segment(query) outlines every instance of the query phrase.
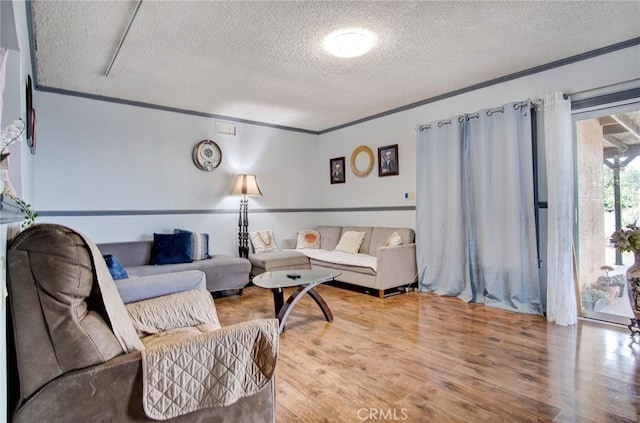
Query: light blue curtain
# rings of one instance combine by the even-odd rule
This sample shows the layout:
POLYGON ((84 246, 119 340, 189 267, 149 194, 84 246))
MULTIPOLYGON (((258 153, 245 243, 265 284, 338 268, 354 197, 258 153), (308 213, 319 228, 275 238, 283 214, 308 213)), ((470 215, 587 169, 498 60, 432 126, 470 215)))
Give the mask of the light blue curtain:
POLYGON ((530 102, 510 103, 495 109, 489 109, 420 127, 417 136, 417 170, 416 236, 419 272, 419 290, 458 296, 464 300, 525 313, 541 314, 541 308, 536 239, 533 170, 533 150, 530 102))
POLYGON ((466 269, 463 258, 467 255, 465 245, 462 241, 464 237, 463 199, 461 189, 462 181, 463 133, 465 116, 458 116, 446 121, 434 122, 428 130, 418 130, 417 157, 417 179, 416 212, 420 217, 416 222, 417 242, 416 246, 418 259, 420 288, 424 290, 433 291, 441 295, 460 295, 465 288, 465 275, 466 269), (419 139, 429 137, 428 143, 419 139))

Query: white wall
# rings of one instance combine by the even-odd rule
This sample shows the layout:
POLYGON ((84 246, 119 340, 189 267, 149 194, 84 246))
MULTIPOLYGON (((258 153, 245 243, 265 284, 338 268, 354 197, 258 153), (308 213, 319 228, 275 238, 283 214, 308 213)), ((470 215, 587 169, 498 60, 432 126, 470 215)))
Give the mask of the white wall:
MULTIPOLYGON (((233 175, 242 172, 257 173, 264 196, 250 199, 250 230, 274 229, 278 239, 295 237, 296 229, 324 224, 415 226, 415 211, 393 209, 416 204, 404 199, 404 192, 416 191, 415 128, 423 123, 527 98, 541 98, 546 93, 558 90, 567 93, 587 90, 639 77, 640 46, 623 50, 478 90, 318 136, 247 124, 238 124, 238 135, 234 137, 215 135, 215 119, 211 119, 36 91, 39 141, 34 174, 35 209, 42 211, 103 211, 199 209, 215 210, 216 214, 125 216, 42 217, 38 221, 54 221, 78 228, 99 242, 150 238, 152 234, 178 227, 211 233, 215 252, 235 255, 238 198, 228 195, 233 175), (348 163, 352 151, 359 145, 368 145, 376 155, 378 147, 398 143, 399 147, 399 176, 377 177, 377 162, 369 177, 359 178, 350 172, 348 163), (215 140, 223 150, 223 164, 211 173, 199 171, 191 162, 191 149, 196 142, 208 138, 215 140), (346 184, 329 184, 329 158, 345 156, 347 161, 346 184), (353 208, 366 210, 287 213, 259 213, 275 209, 318 209, 353 208)), ((543 190, 540 201, 547 201, 543 190)))
MULTIPOLYGON (((318 158, 324 168, 328 168, 328 159, 345 155, 348 161, 352 152, 358 145, 365 144, 377 153, 377 147, 399 143, 399 176, 377 177, 377 165, 367 178, 359 178, 347 171, 347 184, 335 185, 324 184, 319 186, 319 194, 327 207, 366 206, 401 206, 416 203, 404 201, 403 194, 408 191, 415 191, 416 159, 416 135, 415 128, 419 125, 465 113, 472 113, 481 109, 495 107, 514 101, 543 98, 544 94, 556 91, 572 93, 604 86, 640 77, 640 47, 636 46, 612 53, 467 93, 328 133, 319 136, 318 158)), ((547 201, 545 196, 541 201, 547 201)))
POLYGON ((153 232, 169 231, 176 227, 209 233, 213 236, 212 248, 215 252, 233 254, 236 246, 238 197, 229 195, 233 178, 237 173, 256 173, 264 197, 250 197, 250 228, 280 230, 291 225, 310 226, 309 212, 281 218, 260 213, 261 209, 314 208, 319 204, 315 189, 317 136, 302 133, 246 124, 237 124, 237 136, 215 135, 215 119, 137 107, 37 91, 39 143, 35 161, 35 208, 40 211, 82 211, 89 215, 80 217, 41 217, 39 222, 50 221, 66 224, 81 230, 98 242, 151 238, 153 232), (191 155, 194 144, 203 139, 212 139, 220 146, 223 156, 221 165, 212 172, 203 172, 194 166, 191 155), (150 211, 151 215, 122 216, 89 216, 104 212, 150 211), (165 214, 173 210, 210 210, 211 214, 165 214))
POLYGON ((256 201, 262 208, 285 207, 308 207, 314 205, 315 197, 309 189, 315 173, 316 136, 252 125, 238 124, 237 136, 215 135, 215 119, 200 117, 43 92, 38 92, 36 98, 39 114, 38 125, 40 141, 35 159, 35 191, 38 208, 45 210, 139 210, 236 208, 238 199, 228 196, 233 178, 237 173, 256 173, 264 196, 256 201), (202 139, 212 139, 220 146, 223 156, 222 164, 211 173, 196 169, 191 157, 193 146, 202 139))

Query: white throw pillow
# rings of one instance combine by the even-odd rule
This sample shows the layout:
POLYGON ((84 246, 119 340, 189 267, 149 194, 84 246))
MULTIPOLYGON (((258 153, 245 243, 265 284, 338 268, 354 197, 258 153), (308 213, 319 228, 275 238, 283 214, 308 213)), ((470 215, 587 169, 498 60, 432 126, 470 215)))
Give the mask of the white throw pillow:
POLYGON ((278 251, 278 248, 275 242, 275 238, 271 230, 262 231, 252 232, 249 234, 251 243, 253 247, 255 253, 261 253, 265 252, 278 251))
POLYGON ((342 236, 338 244, 335 248, 335 251, 340 251, 352 253, 358 253, 358 252, 366 234, 365 232, 347 231, 342 236))
POLYGON ((298 231, 297 242, 296 249, 318 249, 320 246, 320 233, 314 230, 305 229, 298 231))
POLYGON ((400 245, 404 244, 402 238, 397 231, 394 231, 389 237, 383 246, 387 247, 391 247, 400 245))

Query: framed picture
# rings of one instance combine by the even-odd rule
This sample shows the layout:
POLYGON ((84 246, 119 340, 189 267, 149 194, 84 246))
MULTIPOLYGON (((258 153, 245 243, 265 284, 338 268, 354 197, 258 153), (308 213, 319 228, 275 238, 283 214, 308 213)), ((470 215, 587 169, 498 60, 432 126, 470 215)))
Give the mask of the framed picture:
POLYGON ((396 144, 378 148, 378 163, 379 177, 390 176, 399 174, 398 159, 398 144, 396 144))
POLYGON ((32 154, 36 154, 36 112, 33 107, 32 86, 32 80, 30 75, 27 75, 26 92, 26 142, 32 154))
POLYGON ((330 180, 331 184, 345 183, 345 157, 334 158, 330 159, 330 180))

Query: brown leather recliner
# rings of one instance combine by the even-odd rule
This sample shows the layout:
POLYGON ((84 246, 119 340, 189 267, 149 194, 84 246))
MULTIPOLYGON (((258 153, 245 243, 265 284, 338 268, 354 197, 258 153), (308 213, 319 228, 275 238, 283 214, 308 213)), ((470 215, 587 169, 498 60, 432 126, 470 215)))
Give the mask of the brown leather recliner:
MULTIPOLYGON (((44 224, 34 226, 19 234, 11 243, 7 251, 9 300, 8 328, 9 418, 15 422, 140 422, 151 421, 143 407, 143 351, 125 352, 114 332, 97 279, 95 260, 102 260, 101 256, 96 258, 89 241, 75 231, 64 226, 44 224)), ((166 420, 178 422, 275 422, 275 381, 269 377, 267 385, 256 393, 242 397, 230 405, 207 407, 166 420)), ((232 330, 239 333, 249 324, 232 330)), ((272 349, 270 358, 276 359, 272 349)), ((277 332, 277 320, 273 326, 277 332)))

